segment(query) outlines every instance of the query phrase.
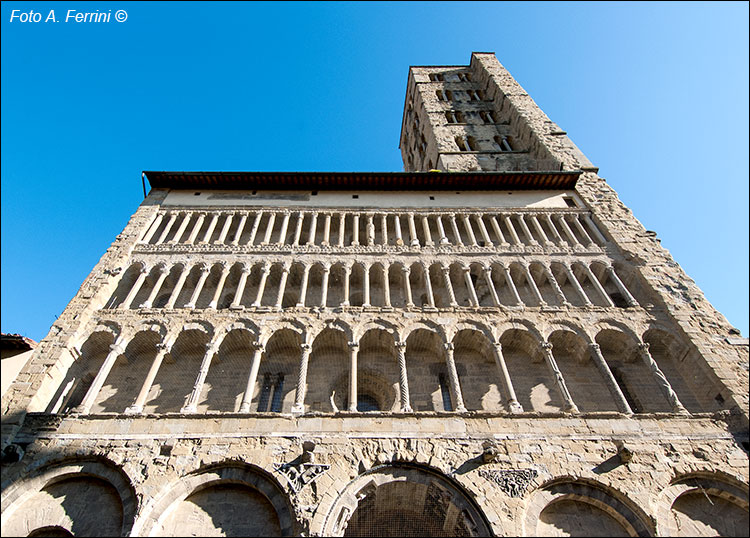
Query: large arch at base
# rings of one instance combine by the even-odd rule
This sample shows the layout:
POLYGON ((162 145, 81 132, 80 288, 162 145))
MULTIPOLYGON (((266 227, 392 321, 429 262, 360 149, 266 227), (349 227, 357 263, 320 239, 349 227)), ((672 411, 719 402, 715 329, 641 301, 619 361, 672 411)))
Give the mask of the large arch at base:
POLYGON ((329 536, 492 536, 490 525, 479 507, 457 483, 436 471, 416 465, 395 463, 378 466, 359 476, 347 485, 334 503, 326 518, 322 535, 329 536))
POLYGON ((279 484, 264 471, 251 465, 237 462, 227 462, 207 467, 190 474, 171 484, 147 509, 134 528, 134 534, 145 536, 222 536, 226 535, 249 536, 292 536, 298 532, 298 527, 290 501, 279 484))

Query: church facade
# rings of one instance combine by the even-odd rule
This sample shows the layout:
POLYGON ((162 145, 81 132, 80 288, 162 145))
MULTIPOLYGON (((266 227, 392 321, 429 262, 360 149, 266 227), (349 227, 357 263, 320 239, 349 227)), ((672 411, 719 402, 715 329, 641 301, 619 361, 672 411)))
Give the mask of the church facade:
POLYGON ((408 78, 400 145, 406 171, 389 173, 144 172, 152 190, 86 280, 2 400, 2 534, 29 536, 321 535, 375 536, 748 535, 748 346, 650 232, 646 231, 566 134, 546 116, 491 53, 474 53, 468 66, 412 66, 408 78))

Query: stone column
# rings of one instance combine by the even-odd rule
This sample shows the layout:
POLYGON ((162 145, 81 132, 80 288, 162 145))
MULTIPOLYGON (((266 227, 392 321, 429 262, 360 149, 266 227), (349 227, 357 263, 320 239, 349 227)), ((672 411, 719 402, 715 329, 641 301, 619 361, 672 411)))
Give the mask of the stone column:
POLYGON ((138 414, 142 413, 149 393, 159 369, 165 356, 169 351, 170 346, 163 343, 157 345, 157 352, 138 395, 132 405, 125 409, 125 414, 138 414))
POLYGON ((157 214, 157 216, 140 242, 147 244, 153 236, 157 230, 163 220, 164 214, 157 214))
POLYGON ((324 246, 330 246, 330 234, 331 220, 332 216, 329 212, 325 214, 324 229, 324 236, 322 244, 324 246))
POLYGON ((470 241, 470 246, 474 246, 474 247, 478 246, 475 235, 472 228, 468 215, 462 213, 462 220, 467 231, 470 241))
POLYGON ((183 269, 177 282, 171 294, 165 307, 169 309, 174 308, 177 299, 192 268, 187 265, 183 265, 183 269))
POLYGON ((524 411, 517 399, 502 351, 501 343, 497 342, 493 344, 495 351, 495 360, 500 372, 501 377, 505 386, 508 396, 508 407, 511 413, 520 413, 524 411))
POLYGON ((633 413, 613 375, 603 356, 599 345, 594 343, 589 345, 591 352, 592 359, 599 370, 607 386, 611 393, 620 412, 624 413, 629 415, 633 413))
POLYGON ((554 244, 549 238, 545 232, 538 219, 536 215, 532 214, 530 217, 532 224, 537 232, 544 242, 545 246, 553 246, 554 244))
POLYGON ((183 234, 188 224, 191 219, 191 214, 186 212, 184 217, 173 239, 168 242, 172 244, 179 242, 179 240, 183 234))
POLYGON ((298 212, 298 216, 293 240, 292 245, 294 246, 298 246, 300 241, 301 233, 302 228, 305 216, 305 213, 301 212, 298 212))
POLYGON ((412 299, 412 295, 410 279, 410 267, 401 267, 404 275, 404 280, 405 292, 407 301, 406 302, 406 306, 408 307, 415 306, 412 299))
POLYGON ((607 293, 599 280, 593 273, 586 263, 583 264, 583 268, 587 276, 597 290, 597 291, 604 300, 609 307, 613 307, 615 306, 613 302, 607 293))
POLYGON ((495 216, 491 216, 490 221, 491 225, 499 240, 501 246, 507 245, 509 244, 504 235, 497 221, 495 216))
POLYGON ((81 403, 76 409, 76 413, 88 414, 91 408, 95 402, 98 395, 117 358, 124 353, 126 346, 124 338, 120 335, 110 347, 110 351, 104 361, 81 403))
POLYGON ((125 299, 120 306, 121 309, 128 309, 131 303, 139 291, 148 274, 148 268, 142 265, 139 271, 139 275, 125 299))
POLYGON ((219 351, 220 341, 215 341, 206 345, 206 351, 196 380, 192 391, 185 406, 181 409, 180 413, 195 413, 197 410, 197 406, 204 383, 214 355, 219 351))
POLYGON ((338 246, 340 247, 344 247, 345 231, 345 219, 346 215, 342 213, 340 216, 339 225, 339 231, 338 246))
POLYGON ((578 413, 579 411, 572 398, 566 385, 563 377, 558 367, 552 352, 552 344, 548 342, 543 342, 541 346, 543 350, 543 354, 548 366, 554 375, 556 383, 562 395, 565 405, 565 412, 574 413, 578 413))
POLYGON ((312 266, 308 265, 305 265, 303 270, 303 274, 302 281, 300 287, 300 296, 296 306, 299 307, 305 307, 305 302, 307 290, 309 276, 309 272, 312 266))
POLYGON ((562 305, 566 306, 570 306, 570 304, 567 300, 552 271, 550 267, 549 267, 544 264, 542 264, 546 276, 556 293, 562 305))
POLYGON ((656 362, 650 354, 649 349, 649 343, 639 342, 638 346, 641 357, 653 376, 672 408, 673 412, 683 414, 689 414, 688 412, 680 401, 663 373, 659 368, 656 362))
POLYGON ((353 238, 351 246, 360 246, 359 237, 359 214, 353 214, 353 238))
POLYGON ((328 283, 330 274, 331 266, 326 263, 323 267, 324 272, 323 273, 321 288, 321 302, 320 306, 325 309, 327 300, 328 287, 328 283))
POLYGON ((449 295, 450 306, 454 307, 458 306, 450 278, 450 268, 441 266, 441 270, 444 276, 445 285, 449 295))
POLYGON ((210 268, 204 265, 200 267, 201 275, 194 291, 189 301, 184 307, 187 308, 194 309, 203 287, 208 276, 210 272, 210 268))
POLYGON ((455 411, 460 412, 465 412, 466 410, 463 400, 458 376, 454 359, 454 345, 450 343, 445 344, 446 354, 446 361, 450 382, 452 395, 455 403, 455 411))
POLYGON ((593 233, 596 238, 601 244, 605 244, 607 241, 605 237, 601 233, 589 214, 582 214, 583 218, 585 222, 593 233))
POLYGON ((160 244, 164 242, 170 231, 177 217, 177 213, 170 212, 170 217, 168 222, 159 238, 155 244, 160 244))
POLYGON ((193 227, 186 243, 189 244, 194 244, 201 229, 206 216, 206 212, 199 212, 196 222, 193 227))
POLYGON ((276 309, 281 309, 286 285, 290 268, 287 264, 282 264, 282 272, 280 281, 279 290, 275 306, 276 309))
POLYGON ((205 244, 209 242, 217 224, 219 216, 218 214, 214 213, 209 224, 209 226, 200 243, 205 244))
POLYGON ((608 275, 620 292, 625 298, 627 303, 631 307, 639 305, 632 295, 625 286, 616 273, 613 266, 610 265, 606 267, 607 276, 608 275))
POLYGON ((367 246, 373 246, 375 241, 375 226, 373 220, 373 214, 367 214, 366 232, 367 238, 367 246))
POLYGON ((396 234, 396 246, 402 246, 404 245, 400 223, 399 215, 394 214, 394 226, 396 234))
POLYGON ((388 239, 387 218, 387 214, 383 214, 381 217, 382 237, 382 245, 387 247, 388 243, 388 239))
POLYGON ((270 243, 275 223, 276 215, 275 211, 270 214, 267 224, 264 237, 260 245, 267 245, 270 243))
POLYGON ((494 306, 500 306, 501 304, 500 300, 493 282, 491 274, 491 268, 483 266, 482 271, 485 278, 493 300, 494 306))
POLYGON ((258 292, 256 299, 251 306, 256 307, 261 306, 264 290, 267 279, 270 272, 271 266, 263 264, 262 267, 262 272, 258 292))
POLYGON ((462 271, 464 275, 465 282, 468 290, 472 305, 479 308, 479 301, 471 278, 470 269, 466 267, 462 267, 462 271))
POLYGON ((449 218, 452 230, 456 238, 456 245, 463 247, 464 245, 462 241, 460 233, 457 224, 454 213, 449 214, 449 218))
POLYGON ((306 380, 308 367, 309 357, 311 350, 311 345, 304 342, 301 346, 301 356, 294 405, 292 409, 292 413, 305 413, 304 402, 306 390, 306 380))
POLYGON ((357 392, 357 363, 359 344, 356 342, 350 342, 348 343, 350 354, 349 388, 349 412, 357 412, 358 395, 357 392))
POLYGON ((478 225, 481 234, 485 243, 485 247, 493 247, 494 245, 489 235, 488 231, 481 215, 473 215, 478 225))
POLYGON ((410 244, 411 247, 419 247, 420 243, 417 235, 415 223, 414 218, 414 213, 408 213, 408 222, 410 234, 411 239, 410 244))
POLYGON ((227 236, 233 220, 233 214, 229 213, 226 217, 225 221, 219 236, 215 243, 216 244, 223 244, 227 236))
POLYGON ((422 216, 422 221, 423 231, 425 235, 425 246, 434 246, 434 242, 432 240, 430 229, 429 227, 428 216, 422 216))
POLYGON ((543 298, 531 274, 530 269, 528 265, 524 263, 522 266, 523 267, 526 280, 532 292, 542 307, 546 306, 546 303, 543 298))
POLYGON ((250 412, 253 394, 263 351, 263 348, 259 342, 254 342, 250 345, 254 352, 251 367, 239 412, 242 413, 246 413, 250 412))
POLYGON ((517 245, 521 245, 523 244, 520 239, 510 218, 508 215, 503 215, 503 219, 508 229, 514 244, 517 245))
POLYGON ((440 236, 439 241, 439 245, 443 246, 444 245, 448 245, 449 241, 445 233, 444 226, 442 220, 442 215, 437 215, 437 224, 440 236))
POLYGON ((429 307, 435 308, 435 303, 433 290, 429 273, 429 268, 422 264, 422 268, 425 279, 425 284, 427 292, 428 302, 429 307))
POLYGON ((383 272, 383 279, 384 301, 384 306, 390 309, 391 305, 390 295, 389 274, 389 266, 385 266, 385 262, 382 266, 383 272))
POLYGON ((367 307, 371 306, 370 303, 370 278, 369 274, 370 270, 370 266, 366 264, 363 264, 364 273, 363 284, 364 292, 363 303, 362 307, 367 307))
POLYGON ((283 246, 285 243, 288 227, 289 222, 291 215, 287 210, 283 214, 283 218, 280 232, 279 236, 278 245, 283 246))
POLYGON ((555 240, 559 243, 559 245, 567 248, 568 244, 559 233, 556 227, 551 218, 550 214, 546 213, 543 215, 548 225, 551 230, 555 240))
POLYGON ((513 281, 510 271, 509 267, 503 265, 503 270, 506 282, 515 300, 517 305, 525 305, 521 299, 517 289, 513 281))
POLYGON ((259 211, 256 215, 251 230, 250 236, 246 244, 253 245, 258 231, 260 222, 264 214, 264 213, 259 211))
POLYGON ((241 266, 241 273, 237 288, 232 302, 230 305, 229 309, 238 309, 242 308, 242 299, 247 279, 251 271, 251 268, 243 264, 241 266))
POLYGON ((239 224, 234 236, 231 242, 231 245, 238 245, 241 236, 244 230, 247 220, 248 216, 248 212, 241 212, 241 216, 239 224))
POLYGON ((527 237, 529 239, 530 245, 538 245, 539 243, 534 238, 526 222, 523 214, 517 214, 518 220, 524 233, 527 237))
POLYGON ((571 268, 565 264, 562 264, 565 270, 569 280, 579 294, 582 298, 586 306, 593 306, 586 294, 577 278, 575 276, 571 268))
POLYGON ((151 292, 145 302, 138 307, 140 308, 151 308, 154 301, 164 281, 167 277, 169 273, 168 269, 164 263, 160 263, 156 265, 155 269, 159 274, 157 281, 151 291, 151 292))
POLYGON ((229 276, 230 270, 228 266, 225 262, 221 262, 221 275, 214 294, 210 303, 208 306, 209 309, 216 309, 227 277, 229 276))
POLYGON ((580 222, 577 214, 572 216, 573 224, 579 232, 583 238, 587 241, 589 245, 595 244, 589 235, 580 222))
POLYGON ((311 222, 307 245, 314 246, 315 244, 315 238, 317 230, 317 219, 318 215, 317 212, 311 212, 311 222))
POLYGON ((400 408, 401 412, 412 412, 412 408, 410 406, 410 400, 408 383, 408 379, 405 354, 407 345, 406 342, 395 342, 395 346, 398 354, 399 371, 400 377, 399 381, 400 397, 400 408))
POLYGON ((568 236, 570 246, 574 247, 580 244, 572 231, 563 215, 558 215, 558 221, 562 228, 564 233, 568 236))
POLYGON ((348 264, 344 264, 344 299, 341 306, 349 306, 349 298, 350 292, 349 287, 350 281, 350 277, 352 266, 348 264))

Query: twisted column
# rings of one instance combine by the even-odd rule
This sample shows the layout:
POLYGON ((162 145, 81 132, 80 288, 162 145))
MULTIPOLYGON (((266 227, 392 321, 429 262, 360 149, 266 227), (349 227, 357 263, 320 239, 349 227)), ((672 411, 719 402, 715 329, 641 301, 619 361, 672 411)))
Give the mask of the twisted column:
POLYGON ((383 272, 383 280, 384 302, 384 306, 390 309, 391 305, 390 293, 389 274, 389 266, 386 266, 384 262, 382 266, 383 272))
POLYGON ((545 359, 555 378, 557 386, 561 393, 565 404, 565 412, 574 413, 580 413, 572 398, 565 383, 564 379, 559 369, 552 353, 552 344, 548 342, 543 342, 541 345, 545 359))
POLYGON ((450 306, 454 307, 458 306, 452 284, 450 278, 450 268, 441 266, 441 270, 443 274, 446 287, 447 291, 448 291, 449 297, 450 306))
POLYGON ((589 345, 591 352, 592 359, 602 375, 608 388, 610 391, 620 412, 630 415, 633 413, 618 384, 605 360, 598 344, 593 343, 589 345))
POLYGON ((192 391, 185 406, 181 409, 180 413, 195 413, 197 410, 197 406, 204 383, 214 355, 218 352, 220 343, 217 340, 206 345, 206 352, 202 361, 200 369, 192 391))
POLYGON ((649 352, 649 344, 641 342, 638 345, 641 357, 649 369, 658 385, 672 408, 673 412, 683 414, 689 414, 678 398, 665 376, 649 352))
POLYGON ((304 413, 304 402, 306 390, 306 380, 309 360, 309 356, 311 351, 311 345, 304 342, 301 346, 301 356, 294 405, 292 409, 292 413, 304 413))
POLYGON ((566 306, 570 306, 570 304, 567 300, 552 271, 550 267, 542 263, 545 275, 552 286, 562 305, 566 306))
POLYGON ((398 356, 399 372, 400 377, 399 381, 400 397, 400 408, 401 412, 412 412, 412 408, 410 406, 410 401, 406 360, 405 356, 407 344, 399 341, 395 343, 398 356))

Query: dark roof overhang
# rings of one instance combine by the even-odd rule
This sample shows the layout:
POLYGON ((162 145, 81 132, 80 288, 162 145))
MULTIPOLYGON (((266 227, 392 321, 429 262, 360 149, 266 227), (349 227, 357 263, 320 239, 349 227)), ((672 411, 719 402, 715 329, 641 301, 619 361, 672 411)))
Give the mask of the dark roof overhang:
POLYGON ((572 190, 582 171, 519 171, 497 172, 192 172, 144 171, 143 175, 148 179, 151 188, 170 189, 262 190, 370 190, 381 191, 498 190, 572 190))

